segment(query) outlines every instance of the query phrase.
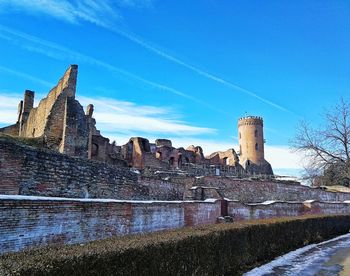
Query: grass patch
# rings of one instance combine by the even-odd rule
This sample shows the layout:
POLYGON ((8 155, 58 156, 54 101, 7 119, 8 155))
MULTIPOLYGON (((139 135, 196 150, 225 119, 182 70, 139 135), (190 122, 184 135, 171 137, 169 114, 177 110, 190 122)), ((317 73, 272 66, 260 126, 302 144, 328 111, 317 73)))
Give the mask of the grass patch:
POLYGON ((10 142, 15 143, 22 145, 25 145, 37 148, 45 148, 45 146, 44 141, 42 137, 31 138, 14 136, 2 133, 0 133, 0 141, 10 142))

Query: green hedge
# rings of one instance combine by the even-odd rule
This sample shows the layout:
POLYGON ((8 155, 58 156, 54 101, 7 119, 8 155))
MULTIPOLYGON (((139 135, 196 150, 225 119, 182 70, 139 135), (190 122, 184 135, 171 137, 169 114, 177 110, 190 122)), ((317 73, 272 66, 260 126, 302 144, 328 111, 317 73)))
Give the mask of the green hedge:
POLYGON ((73 245, 49 247, 35 250, 9 254, 0 257, 0 275, 239 275, 253 267, 268 261, 280 255, 310 243, 318 242, 349 232, 350 224, 350 216, 310 216, 297 218, 284 218, 244 222, 240 223, 212 225, 203 227, 187 228, 141 235, 133 235, 93 242, 82 245, 73 245))

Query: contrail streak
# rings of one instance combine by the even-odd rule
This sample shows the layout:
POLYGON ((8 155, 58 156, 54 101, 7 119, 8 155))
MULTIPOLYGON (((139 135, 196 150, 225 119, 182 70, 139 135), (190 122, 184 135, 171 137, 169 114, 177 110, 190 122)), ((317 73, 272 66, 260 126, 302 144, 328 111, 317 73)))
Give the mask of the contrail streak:
POLYGON ((0 24, 0 32, 6 33, 5 35, 0 33, 0 38, 6 39, 30 51, 39 53, 47 56, 53 58, 61 60, 64 59, 76 59, 86 63, 98 66, 103 68, 115 74, 121 75, 138 81, 154 88, 162 91, 166 91, 176 95, 190 100, 199 104, 207 107, 215 111, 226 115, 230 115, 230 114, 213 106, 190 95, 178 90, 168 86, 152 81, 146 79, 110 64, 92 57, 85 55, 65 47, 56 43, 51 42, 7 27, 0 24), (31 45, 24 45, 21 43, 19 43, 10 37, 7 37, 6 34, 9 34, 16 37, 24 40, 31 43, 35 43, 36 48, 31 45), (56 52, 52 52, 53 49, 56 52))
POLYGON ((4 72, 30 80, 40 84, 47 87, 53 87, 54 85, 54 84, 41 79, 28 74, 11 69, 7 67, 3 66, 0 65, 0 71, 4 72))
MULTIPOLYGON (((118 18, 120 19, 119 8, 116 1, 115 3, 111 2, 107 3, 103 1, 90 1, 86 3, 83 1, 78 1, 72 4, 72 1, 67 0, 61 1, 56 1, 55 5, 41 5, 36 1, 9 1, 4 1, 4 5, 12 4, 20 9, 33 10, 39 13, 49 14, 55 18, 66 22, 70 24, 75 24, 81 21, 90 23, 115 33, 121 36, 151 52, 165 59, 181 66, 201 76, 217 83, 225 86, 234 91, 243 93, 275 108, 285 112, 294 113, 284 107, 261 96, 254 92, 233 83, 190 64, 170 54, 163 50, 161 50, 159 46, 153 45, 142 38, 129 31, 122 30, 115 23, 118 18), (112 17, 113 20, 108 20, 112 17)), ((173 93, 174 91, 162 88, 173 93)), ((195 98, 194 100, 198 102, 195 98)))
POLYGON ((115 28, 107 27, 112 31, 143 47, 144 48, 166 59, 184 67, 198 74, 216 82, 224 85, 234 90, 238 90, 263 102, 280 110, 287 112, 292 112, 287 109, 269 100, 262 97, 251 91, 232 83, 212 74, 202 70, 183 61, 151 45, 135 35, 129 33, 115 28))

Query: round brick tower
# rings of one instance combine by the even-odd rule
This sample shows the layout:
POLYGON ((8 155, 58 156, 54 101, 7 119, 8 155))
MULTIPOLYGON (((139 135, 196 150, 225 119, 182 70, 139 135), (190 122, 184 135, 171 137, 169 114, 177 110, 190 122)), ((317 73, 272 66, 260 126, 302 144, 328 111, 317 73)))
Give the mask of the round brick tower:
POLYGON ((246 116, 238 120, 238 129, 240 152, 240 163, 243 164, 248 161, 252 162, 257 165, 261 165, 265 162, 264 155, 264 147, 263 124, 263 120, 261 117, 251 116, 246 116))

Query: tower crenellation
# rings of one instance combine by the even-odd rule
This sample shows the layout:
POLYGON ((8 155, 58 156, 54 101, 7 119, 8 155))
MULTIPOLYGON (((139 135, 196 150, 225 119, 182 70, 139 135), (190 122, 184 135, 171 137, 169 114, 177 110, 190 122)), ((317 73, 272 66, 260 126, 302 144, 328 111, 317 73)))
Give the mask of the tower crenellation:
POLYGON ((259 125, 263 126, 263 118, 258 116, 247 116, 239 118, 238 122, 238 126, 243 125, 259 125))

